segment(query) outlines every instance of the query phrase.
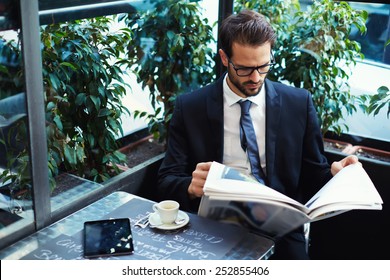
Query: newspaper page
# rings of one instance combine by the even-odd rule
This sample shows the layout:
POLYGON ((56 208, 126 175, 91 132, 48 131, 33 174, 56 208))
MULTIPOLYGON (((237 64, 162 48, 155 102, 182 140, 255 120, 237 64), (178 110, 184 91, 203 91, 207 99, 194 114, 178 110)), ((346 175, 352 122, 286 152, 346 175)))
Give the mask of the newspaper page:
POLYGON ((353 209, 366 209, 381 210, 383 202, 374 185, 360 164, 351 165, 344 168, 304 205, 262 184, 232 168, 219 163, 214 162, 209 172, 204 188, 205 194, 202 198, 198 214, 210 218, 240 225, 272 237, 279 237, 306 223, 331 217, 353 209))

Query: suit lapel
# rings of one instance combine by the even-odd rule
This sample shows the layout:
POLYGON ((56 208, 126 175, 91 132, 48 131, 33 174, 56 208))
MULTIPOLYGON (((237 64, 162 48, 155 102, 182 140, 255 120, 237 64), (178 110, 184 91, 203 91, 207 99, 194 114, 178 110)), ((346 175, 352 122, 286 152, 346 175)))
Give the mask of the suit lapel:
POLYGON ((213 149, 215 152, 215 156, 217 161, 222 162, 223 158, 224 133, 223 114, 223 85, 224 75, 222 75, 213 86, 209 87, 209 91, 207 94, 207 112, 210 123, 211 132, 210 132, 212 136, 211 139, 213 149))
POLYGON ((272 83, 268 80, 265 81, 266 91, 266 161, 267 177, 269 181, 270 185, 272 185, 272 179, 274 171, 275 161, 275 153, 278 128, 279 128, 279 123, 281 106, 281 102, 279 94, 275 90, 272 83))

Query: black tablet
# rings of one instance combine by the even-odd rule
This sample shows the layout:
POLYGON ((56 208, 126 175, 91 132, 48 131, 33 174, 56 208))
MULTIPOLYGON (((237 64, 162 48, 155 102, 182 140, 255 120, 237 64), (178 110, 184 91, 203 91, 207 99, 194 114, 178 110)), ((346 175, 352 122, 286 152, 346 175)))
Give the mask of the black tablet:
POLYGON ((133 242, 129 218, 122 218, 118 219, 114 219, 91 221, 84 222, 84 257, 89 258, 113 256, 120 255, 131 254, 133 251, 133 242))

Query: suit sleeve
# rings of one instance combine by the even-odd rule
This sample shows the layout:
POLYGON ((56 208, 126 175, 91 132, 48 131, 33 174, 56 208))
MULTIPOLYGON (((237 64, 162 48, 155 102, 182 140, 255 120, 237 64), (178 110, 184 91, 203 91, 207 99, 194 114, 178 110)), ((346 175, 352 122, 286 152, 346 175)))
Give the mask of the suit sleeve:
POLYGON ((325 156, 322 136, 316 111, 310 93, 307 102, 307 124, 304 138, 303 147, 302 169, 301 173, 300 184, 304 190, 304 201, 306 201, 312 196, 324 185, 332 178, 328 161, 325 156))
POLYGON ((159 197, 162 199, 173 199, 179 202, 181 209, 192 212, 196 212, 200 203, 200 199, 190 199, 188 193, 188 188, 192 179, 192 173, 195 168, 194 164, 190 163, 189 156, 191 152, 188 141, 187 130, 188 128, 184 120, 182 110, 182 104, 180 96, 178 96, 170 124, 169 132, 168 145, 166 153, 158 174, 158 187, 159 197))

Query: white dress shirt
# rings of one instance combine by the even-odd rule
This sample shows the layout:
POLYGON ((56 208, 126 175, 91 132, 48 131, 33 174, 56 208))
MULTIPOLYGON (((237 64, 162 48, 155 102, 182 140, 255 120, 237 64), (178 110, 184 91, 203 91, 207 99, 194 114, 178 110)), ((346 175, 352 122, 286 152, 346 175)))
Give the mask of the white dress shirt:
POLYGON ((252 104, 250 109, 250 113, 256 134, 260 157, 261 165, 265 173, 266 158, 265 157, 265 98, 266 94, 265 90, 265 86, 263 86, 260 92, 255 96, 247 98, 243 98, 234 93, 230 88, 227 82, 227 74, 224 79, 223 87, 224 125, 224 145, 223 164, 240 170, 250 175, 250 164, 246 152, 241 148, 240 139, 240 122, 241 110, 240 106, 237 102, 241 100, 250 100, 252 104))

